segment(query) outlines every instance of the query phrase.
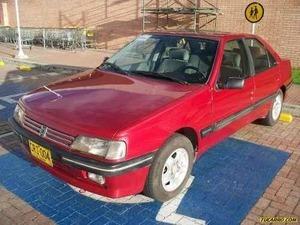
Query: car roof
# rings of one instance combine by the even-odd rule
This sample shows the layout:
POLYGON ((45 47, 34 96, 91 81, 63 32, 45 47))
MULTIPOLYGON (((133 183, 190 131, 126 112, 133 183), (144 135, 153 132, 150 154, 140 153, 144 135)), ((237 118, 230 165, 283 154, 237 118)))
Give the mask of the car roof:
POLYGON ((162 31, 148 32, 144 34, 148 34, 157 35, 176 36, 193 37, 198 37, 216 40, 225 39, 243 38, 248 37, 256 37, 255 35, 243 33, 221 32, 223 31, 207 31, 201 30, 203 31, 195 32, 190 32, 170 31, 162 31))

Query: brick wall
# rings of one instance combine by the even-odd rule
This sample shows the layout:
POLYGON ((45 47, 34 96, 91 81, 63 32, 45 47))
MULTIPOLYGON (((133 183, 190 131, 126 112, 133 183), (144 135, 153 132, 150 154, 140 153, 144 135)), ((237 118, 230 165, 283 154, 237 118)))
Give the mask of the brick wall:
MULTIPOLYGON (((141 32, 142 22, 140 10, 142 0, 64 0, 19 0, 21 21, 22 26, 39 27, 88 27, 96 30, 95 37, 99 47, 113 49, 118 48, 131 39, 137 34, 141 32)), ((269 41, 274 48, 284 57, 290 58, 294 66, 300 67, 300 0, 260 0, 265 9, 265 15, 261 22, 256 25, 256 33, 262 36, 269 41)), ((217 4, 224 14, 219 16, 216 25, 217 30, 236 32, 251 32, 251 25, 244 17, 244 8, 252 1, 246 0, 208 0, 213 3, 217 4)), ((188 24, 192 25, 192 17, 178 18, 174 17, 170 18, 170 25, 188 24)), ((11 26, 15 25, 14 0, 0 0, 0 2, 8 2, 9 13, 11 26)), ((147 28, 150 30, 156 27, 156 19, 152 17, 152 21, 151 25, 147 24, 147 28)), ((204 29, 214 29, 216 24, 212 23, 204 29)), ((203 1, 197 0, 199 5, 207 6, 203 1)), ((161 17, 158 24, 163 25, 165 20, 161 17)), ((154 4, 159 1, 161 5, 165 0, 153 0, 154 4)), ((205 19, 200 19, 199 24, 205 22, 205 19)), ((177 0, 177 2, 184 2, 185 0, 177 0)))
MULTIPOLYGON (((290 58, 294 66, 300 67, 300 0, 261 0, 265 10, 264 18, 256 25, 256 34, 260 35, 270 42, 272 46, 279 52, 282 57, 290 58)), ((220 16, 217 22, 217 26, 218 30, 238 32, 244 32, 251 33, 251 25, 244 17, 244 10, 247 4, 253 1, 241 0, 230 0, 232 1, 221 0, 219 2, 219 6, 224 14, 223 16, 220 16)))

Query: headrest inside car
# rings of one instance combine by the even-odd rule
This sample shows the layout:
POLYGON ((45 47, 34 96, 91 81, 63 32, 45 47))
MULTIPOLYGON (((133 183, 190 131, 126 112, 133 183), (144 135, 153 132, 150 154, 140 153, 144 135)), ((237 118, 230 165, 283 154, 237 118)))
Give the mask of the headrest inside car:
POLYGON ((184 61, 188 61, 189 59, 189 51, 185 49, 177 49, 173 48, 175 49, 170 49, 169 52, 169 57, 170 59, 174 59, 184 61))
POLYGON ((225 51, 224 54, 223 61, 223 65, 227 65, 235 67, 240 67, 241 58, 240 54, 239 54, 235 52, 231 52, 225 51))
POLYGON ((261 54, 260 48, 258 47, 250 46, 249 48, 253 58, 256 58, 260 56, 261 54))

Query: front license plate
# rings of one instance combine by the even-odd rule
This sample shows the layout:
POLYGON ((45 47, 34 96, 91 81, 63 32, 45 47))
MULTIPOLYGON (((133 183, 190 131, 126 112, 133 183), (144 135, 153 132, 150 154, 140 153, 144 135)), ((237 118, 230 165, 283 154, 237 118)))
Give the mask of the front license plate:
POLYGON ((49 149, 45 148, 34 142, 30 140, 29 141, 29 148, 32 156, 43 162, 48 165, 52 167, 53 167, 53 164, 51 155, 51 151, 49 149))

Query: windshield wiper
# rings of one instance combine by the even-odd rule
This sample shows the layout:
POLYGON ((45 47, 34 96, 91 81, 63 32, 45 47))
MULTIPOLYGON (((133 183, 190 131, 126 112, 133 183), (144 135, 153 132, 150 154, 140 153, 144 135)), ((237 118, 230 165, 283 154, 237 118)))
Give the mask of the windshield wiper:
POLYGON ((107 61, 103 63, 97 68, 100 68, 104 66, 108 66, 117 72, 121 73, 122 74, 128 75, 128 72, 124 70, 117 65, 113 63, 107 61))
POLYGON ((169 76, 165 74, 161 73, 152 72, 144 71, 130 71, 131 74, 136 74, 144 76, 152 77, 154 78, 165 79, 177 82, 181 84, 185 84, 188 85, 189 83, 183 80, 179 79, 175 77, 169 76))

